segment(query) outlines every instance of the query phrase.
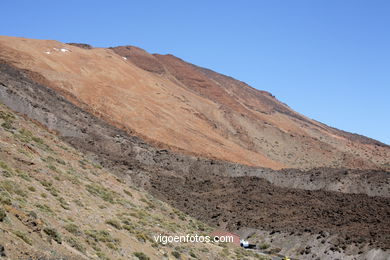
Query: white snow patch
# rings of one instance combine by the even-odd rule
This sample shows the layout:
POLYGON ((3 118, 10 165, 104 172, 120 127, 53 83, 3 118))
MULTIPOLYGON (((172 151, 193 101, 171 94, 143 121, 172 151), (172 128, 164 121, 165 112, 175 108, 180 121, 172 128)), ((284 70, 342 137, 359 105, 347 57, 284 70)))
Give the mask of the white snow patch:
POLYGON ((64 48, 61 48, 60 51, 63 52, 69 52, 69 50, 64 48))
POLYGON ((125 60, 127 60, 127 58, 125 57, 121 57, 125 60))
POLYGON ((51 54, 51 52, 49 51, 45 51, 46 54, 51 54))

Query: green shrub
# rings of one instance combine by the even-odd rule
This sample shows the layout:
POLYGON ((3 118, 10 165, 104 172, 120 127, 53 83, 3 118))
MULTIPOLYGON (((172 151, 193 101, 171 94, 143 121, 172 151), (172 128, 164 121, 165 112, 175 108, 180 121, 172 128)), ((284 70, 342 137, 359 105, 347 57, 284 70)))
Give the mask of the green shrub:
POLYGON ((0 162, 0 168, 1 168, 7 171, 12 171, 12 170, 5 162, 1 161, 0 162))
POLYGON ((29 216, 35 219, 39 218, 38 217, 37 213, 33 211, 30 211, 28 214, 29 216))
POLYGON ((133 197, 133 194, 129 191, 125 189, 123 190, 125 194, 131 197, 133 197))
POLYGON ((48 165, 48 167, 50 170, 57 171, 57 168, 53 165, 48 165))
POLYGON ((11 177, 14 175, 8 171, 4 170, 3 169, 2 174, 3 176, 7 178, 11 177))
POLYGON ((122 226, 123 228, 124 229, 130 232, 130 233, 134 233, 136 229, 134 225, 126 225, 128 224, 122 226))
POLYGON ((78 239, 71 237, 66 238, 65 240, 70 246, 83 253, 85 253, 86 252, 86 248, 82 245, 78 239))
POLYGON ((6 130, 12 130, 13 128, 12 122, 10 121, 5 121, 7 122, 4 122, 0 125, 6 130))
POLYGON ((81 181, 80 181, 78 176, 67 176, 67 178, 72 184, 79 185, 81 184, 81 181))
POLYGON ((96 254, 99 258, 100 259, 105 260, 109 260, 109 259, 104 253, 99 250, 96 250, 96 254))
POLYGON ((82 234, 82 232, 76 224, 72 223, 65 225, 64 228, 66 230, 72 234, 76 236, 81 236, 82 234))
POLYGON ((265 244, 262 244, 258 247, 263 250, 270 248, 269 247, 271 246, 269 244, 263 243, 265 244))
POLYGON ((12 125, 13 121, 15 118, 15 116, 10 113, 7 113, 3 111, 0 111, 0 118, 4 120, 4 121, 1 125, 5 130, 9 131, 14 129, 14 127, 12 125))
POLYGON ((17 230, 12 232, 14 233, 14 234, 20 238, 26 243, 30 245, 32 245, 32 241, 31 240, 24 232, 17 230))
POLYGON ((28 143, 31 141, 32 141, 32 136, 33 136, 31 132, 23 128, 24 129, 19 130, 19 133, 16 133, 14 136, 18 139, 23 142, 28 143))
POLYGON ((114 227, 119 230, 123 229, 122 228, 122 227, 119 221, 114 219, 109 219, 111 220, 107 220, 105 223, 110 225, 114 227))
POLYGON ((29 175, 25 173, 18 171, 18 176, 23 179, 29 182, 31 182, 31 179, 29 175))
POLYGON ((153 242, 153 240, 149 237, 150 236, 141 231, 137 231, 139 232, 136 232, 136 236, 137 240, 138 240, 142 242, 147 242, 145 241, 153 242))
POLYGON ((59 194, 58 190, 56 188, 52 187, 45 188, 47 189, 45 190, 49 191, 52 196, 57 197, 59 194))
POLYGON ((151 259, 142 252, 134 252, 133 254, 140 260, 148 260, 151 259))
POLYGON ((119 248, 117 244, 111 242, 107 242, 106 245, 107 247, 113 250, 118 250, 119 248))
POLYGON ((47 191, 49 191, 52 196, 57 197, 59 195, 59 191, 53 186, 52 182, 44 180, 39 182, 42 184, 40 185, 44 186, 47 191))
POLYGON ((191 257, 196 258, 198 257, 196 255, 192 250, 189 254, 191 257))
POLYGON ((171 253, 175 258, 180 259, 181 258, 181 254, 177 251, 174 251, 171 253))
POLYGON ((34 136, 30 139, 33 139, 31 140, 38 144, 45 145, 42 139, 38 137, 34 137, 34 136))
POLYGON ((52 209, 47 205, 43 204, 35 204, 35 206, 43 212, 50 213, 54 213, 52 209))
POLYGON ((67 201, 62 197, 58 197, 57 200, 63 205, 68 206, 69 205, 67 201))
POLYGON ((16 194, 22 197, 27 197, 27 193, 18 187, 20 186, 20 185, 12 181, 7 180, 5 181, 0 182, 0 190, 6 191, 11 194, 16 194))
POLYGON ((80 207, 84 207, 83 202, 82 204, 81 200, 77 199, 79 200, 73 200, 73 201, 76 205, 80 207))
POLYGON ((117 239, 112 237, 108 231, 103 230, 97 231, 99 230, 87 230, 84 232, 86 236, 91 238, 96 242, 112 242, 117 243, 120 241, 117 239))
POLYGON ((49 181, 43 180, 39 182, 41 183, 41 185, 45 187, 45 188, 53 186, 51 185, 53 184, 49 181))
POLYGON ((6 121, 9 120, 14 120, 15 118, 15 117, 12 113, 8 113, 3 111, 0 111, 0 118, 6 121))
POLYGON ((47 227, 43 229, 44 232, 55 241, 59 244, 63 243, 62 242, 62 240, 61 236, 57 230, 53 228, 47 227))
POLYGON ((102 166, 99 164, 92 164, 95 168, 100 169, 102 169, 102 166))
MULTIPOLYGON (((0 192, 0 203, 3 204, 7 205, 11 205, 12 203, 11 199, 8 193, 4 191, 0 192)), ((0 189, 1 191, 1 186, 0 189)))
POLYGON ((3 222, 5 219, 7 215, 5 210, 1 208, 0 209, 0 222, 3 222))
POLYGON ((114 203, 114 199, 115 195, 114 192, 98 184, 87 184, 86 187, 87 191, 93 195, 99 197, 105 201, 112 203, 114 203))

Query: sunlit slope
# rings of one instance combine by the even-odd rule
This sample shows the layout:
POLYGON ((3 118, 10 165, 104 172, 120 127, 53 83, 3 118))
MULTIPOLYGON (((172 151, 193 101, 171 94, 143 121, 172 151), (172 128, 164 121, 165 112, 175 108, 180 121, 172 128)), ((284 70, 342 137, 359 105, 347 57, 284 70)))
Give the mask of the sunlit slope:
POLYGON ((295 112, 267 92, 254 89, 244 83, 206 69, 201 68, 185 62, 171 55, 153 55, 135 47, 99 48, 87 49, 54 41, 36 40, 11 37, 0 37, 0 58, 19 67, 33 72, 32 77, 37 81, 58 91, 72 102, 115 125, 141 137, 156 145, 181 152, 246 164, 275 168, 292 167, 305 168, 322 166, 360 168, 370 168, 385 167, 390 156, 389 147, 370 139, 339 131, 305 117, 295 112))
POLYGON ((166 244, 156 243, 154 237, 160 234, 169 235, 183 235, 187 234, 210 235, 213 229, 155 198, 129 183, 126 178, 119 178, 93 160, 62 141, 58 137, 0 104, 0 237, 1 255, 9 259, 169 259, 179 257, 183 259, 235 259, 245 253, 249 259, 258 259, 255 254, 245 252, 231 245, 224 245, 200 243, 166 244))

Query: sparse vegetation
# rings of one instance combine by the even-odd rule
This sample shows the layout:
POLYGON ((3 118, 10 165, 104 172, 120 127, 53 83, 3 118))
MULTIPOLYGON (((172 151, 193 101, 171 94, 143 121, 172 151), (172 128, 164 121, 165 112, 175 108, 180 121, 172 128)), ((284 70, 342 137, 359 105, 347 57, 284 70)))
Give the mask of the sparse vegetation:
POLYGON ((2 169, 7 171, 12 172, 12 170, 5 162, 1 161, 0 162, 0 168, 2 168, 2 169))
POLYGON ((37 213, 33 211, 29 211, 28 214, 31 218, 35 219, 39 218, 38 217, 37 213))
POLYGON ((122 228, 122 227, 119 221, 115 219, 109 219, 111 220, 107 220, 106 223, 107 224, 108 224, 114 227, 119 230, 123 229, 122 228))
POLYGON ((2 111, 0 111, 0 119, 1 119, 5 122, 1 123, 2 128, 8 131, 12 131, 14 129, 13 124, 13 120, 14 122, 15 116, 13 114, 2 111))
POLYGON ((137 231, 136 233, 136 237, 139 241, 143 242, 150 241, 148 242, 153 242, 153 241, 150 237, 149 235, 142 231, 137 231))
POLYGON ((70 210, 70 208, 68 202, 62 197, 57 197, 57 199, 60 203, 60 205, 63 209, 70 210))
POLYGON ((172 251, 171 255, 172 253, 172 257, 173 256, 178 259, 182 258, 181 257, 181 256, 180 252, 176 251, 172 251))
POLYGON ((13 181, 10 180, 0 181, 0 191, 5 191, 9 193, 10 194, 16 194, 22 197, 27 197, 27 193, 19 187, 21 186, 19 185, 13 181))
POLYGON ((0 208, 0 222, 3 222, 5 219, 7 215, 5 210, 2 208, 0 208))
POLYGON ((193 258, 198 258, 196 254, 192 251, 190 251, 189 255, 193 258))
POLYGON ((262 244, 258 247, 263 250, 267 249, 271 246, 269 244, 265 243, 262 244))
MULTIPOLYGON (((9 195, 9 193, 5 192, 0 192, 0 203, 6 205, 11 205, 12 203, 12 201, 9 195)), ((1 187, 0 189, 1 191, 1 187)))
POLYGON ((86 251, 85 245, 84 247, 79 240, 73 237, 67 237, 65 240, 70 246, 83 253, 87 252, 86 251))
MULTIPOLYGON (((167 257, 171 251, 159 252, 162 246, 154 242, 150 234, 166 231, 172 232, 183 231, 190 225, 180 223, 184 218, 194 224, 190 231, 200 231, 196 228, 202 225, 179 211, 174 211, 171 207, 134 187, 130 186, 99 165, 92 163, 72 148, 68 148, 52 135, 32 124, 21 121, 21 118, 15 118, 9 131, 0 131, 1 137, 8 136, 1 140, 9 140, 11 145, 0 148, 0 224, 11 232, 3 234, 7 239, 16 238, 20 239, 19 246, 24 243, 31 245, 47 243, 43 248, 52 248, 53 255, 57 252, 56 246, 50 246, 50 243, 64 243, 73 248, 81 253, 91 255, 95 254, 100 259, 116 259, 119 252, 128 252, 130 244, 134 243, 146 248, 158 256, 167 257), (102 180, 111 181, 119 192, 110 189, 102 180), (102 222, 116 229, 112 233, 106 225, 107 230, 101 227, 102 222), (178 217, 172 219, 173 215, 178 217), (38 243, 34 242, 40 239, 38 243)), ((183 259, 185 254, 200 259, 205 253, 196 250, 190 252, 176 249, 183 259)), ((134 258, 143 259, 150 259, 145 253, 138 252, 133 254, 134 258)), ((20 250, 16 248, 7 250, 12 256, 12 250, 20 250)), ((133 257, 125 254, 124 258, 133 257)), ((39 252, 42 249, 34 247, 39 252)))
POLYGON ((82 231, 81 230, 76 224, 72 223, 65 225, 64 228, 66 230, 72 234, 76 236, 80 236, 82 235, 82 231))
POLYGON ((14 138, 24 143, 33 143, 39 148, 45 151, 52 151, 52 149, 46 144, 44 142, 41 138, 35 136, 28 130, 24 128, 21 128, 18 133, 14 133, 14 138))
POLYGON ((51 213, 51 214, 55 213, 53 211, 48 205, 44 204, 35 204, 36 207, 43 212, 47 213, 51 213))
POLYGON ((78 200, 73 200, 73 201, 76 205, 80 207, 84 207, 83 202, 82 204, 81 200, 77 199, 78 200))
POLYGON ((93 164, 94 167, 98 169, 102 169, 102 166, 101 165, 96 163, 97 164, 93 164))
POLYGON ((31 240, 27 235, 27 234, 21 231, 17 230, 16 230, 12 232, 14 233, 14 234, 21 239, 26 243, 30 245, 32 245, 32 241, 31 240))
POLYGON ((60 244, 62 243, 62 239, 60 234, 59 233, 56 229, 49 227, 47 227, 43 229, 44 232, 55 241, 60 244))
POLYGON ((113 191, 111 191, 104 187, 98 184, 87 184, 86 187, 87 191, 93 195, 99 197, 105 201, 112 203, 114 203, 114 201, 115 195, 113 191))
POLYGON ((31 182, 31 179, 29 175, 23 172, 17 171, 19 177, 25 180, 26 181, 31 182))
POLYGON ((109 232, 104 230, 99 230, 101 231, 95 230, 87 230, 83 232, 87 235, 87 236, 91 238, 96 242, 112 242, 117 243, 120 241, 117 239, 113 238, 109 232))
POLYGON ((123 190, 125 194, 131 197, 133 197, 132 193, 129 191, 125 189, 123 190))
POLYGON ((41 182, 42 186, 44 186, 47 191, 49 191, 52 196, 57 197, 59 194, 58 190, 53 186, 52 182, 51 182, 44 180, 42 181, 41 182))
POLYGON ((57 168, 53 165, 48 165, 48 167, 50 170, 57 171, 57 168))
POLYGON ((134 252, 134 256, 135 256, 140 260, 148 260, 151 259, 142 252, 134 252))

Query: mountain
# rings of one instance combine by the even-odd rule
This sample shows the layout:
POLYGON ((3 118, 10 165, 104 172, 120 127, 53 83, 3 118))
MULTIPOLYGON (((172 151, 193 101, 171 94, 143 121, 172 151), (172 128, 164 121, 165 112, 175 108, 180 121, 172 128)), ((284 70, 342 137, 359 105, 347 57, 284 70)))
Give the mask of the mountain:
POLYGON ((285 254, 297 259, 334 259, 385 260, 390 256, 390 201, 389 146, 368 138, 332 128, 298 114, 266 92, 254 89, 239 81, 185 62, 171 55, 153 55, 135 47, 95 48, 85 44, 7 37, 0 38, 0 212, 0 257, 5 254, 11 259, 132 259, 281 259, 285 254), (227 244, 156 244, 150 237, 160 232, 166 236, 184 233, 206 234, 215 228, 235 233, 256 245, 256 253, 227 244))
POLYGON ((390 147, 377 141, 330 127, 297 113, 266 91, 257 90, 238 80, 188 63, 172 55, 150 54, 139 48, 131 46, 125 46, 110 48, 93 48, 89 45, 77 44, 66 44, 55 41, 37 40, 1 36, 0 41, 0 59, 32 74, 35 80, 57 91, 70 101, 115 126, 125 130, 130 134, 136 135, 156 146, 185 154, 228 161, 253 166, 269 167, 273 169, 290 168, 339 167, 369 169, 380 169, 389 166, 390 147))

